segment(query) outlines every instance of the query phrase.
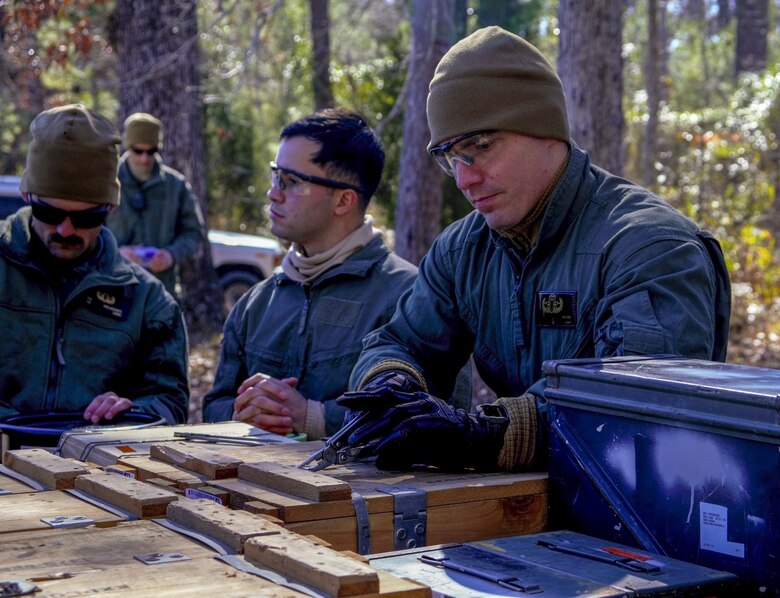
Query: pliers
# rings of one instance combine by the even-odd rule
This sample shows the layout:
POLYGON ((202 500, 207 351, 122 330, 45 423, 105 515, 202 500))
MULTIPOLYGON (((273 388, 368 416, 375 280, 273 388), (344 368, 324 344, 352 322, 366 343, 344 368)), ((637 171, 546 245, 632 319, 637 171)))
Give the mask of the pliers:
POLYGON ((325 440, 325 446, 315 452, 296 467, 313 471, 318 471, 333 465, 342 465, 355 460, 373 455, 374 449, 379 441, 375 440, 365 444, 352 446, 347 442, 353 432, 367 422, 375 414, 368 411, 361 411, 334 434, 325 440), (315 461, 314 465, 308 465, 315 461))

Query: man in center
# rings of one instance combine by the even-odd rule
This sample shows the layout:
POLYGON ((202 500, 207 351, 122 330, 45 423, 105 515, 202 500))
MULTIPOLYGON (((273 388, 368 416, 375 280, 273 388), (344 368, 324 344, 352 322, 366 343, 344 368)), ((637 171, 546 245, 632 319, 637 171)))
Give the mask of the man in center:
POLYGON ((417 268, 391 252, 365 210, 379 184, 384 164, 384 152, 380 140, 360 115, 340 108, 320 111, 289 124, 282 131, 276 159, 271 165, 271 185, 267 194, 270 204, 271 233, 292 243, 279 272, 252 288, 233 308, 226 321, 220 361, 213 388, 204 399, 204 421, 240 420, 275 433, 305 433, 310 440, 334 433, 343 422, 344 410, 334 402, 347 388, 349 375, 360 353, 364 335, 390 320, 399 297, 413 284, 417 268))

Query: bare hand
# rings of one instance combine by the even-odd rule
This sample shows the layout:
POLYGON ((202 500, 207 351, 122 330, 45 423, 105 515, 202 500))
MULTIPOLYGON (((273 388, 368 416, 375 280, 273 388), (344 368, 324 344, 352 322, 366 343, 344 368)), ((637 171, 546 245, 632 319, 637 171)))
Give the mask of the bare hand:
POLYGON ((132 262, 137 264, 141 264, 141 258, 137 255, 136 250, 136 246, 125 245, 120 247, 119 248, 120 254, 127 259, 132 262))
POLYGON ((165 271, 174 266, 174 260, 172 254, 167 249, 159 249, 147 264, 147 268, 152 272, 157 273, 165 271))
POLYGON ((83 414, 84 420, 90 420, 93 424, 97 424, 101 419, 111 420, 116 415, 131 408, 133 403, 127 398, 120 398, 113 392, 106 392, 95 397, 87 407, 83 414))
POLYGON ((292 378, 277 379, 267 375, 258 373, 252 376, 242 383, 238 390, 238 396, 234 404, 234 414, 233 419, 245 422, 265 430, 279 434, 287 434, 294 431, 302 432, 305 421, 308 400, 295 389, 298 382, 297 378, 292 378))

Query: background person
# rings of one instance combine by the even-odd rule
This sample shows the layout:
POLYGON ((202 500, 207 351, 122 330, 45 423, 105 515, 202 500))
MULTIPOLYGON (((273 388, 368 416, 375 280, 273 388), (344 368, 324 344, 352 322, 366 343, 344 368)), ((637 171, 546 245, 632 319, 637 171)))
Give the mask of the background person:
POLYGON ((278 433, 305 432, 311 440, 336 431, 343 421, 344 411, 334 402, 347 388, 349 374, 361 350, 364 335, 389 319, 401 294, 411 286, 417 268, 391 252, 365 211, 379 183, 384 165, 384 151, 377 136, 360 115, 341 109, 328 109, 305 117, 284 127, 275 162, 271 162, 270 210, 271 232, 293 243, 276 275, 259 283, 237 302, 226 321, 220 359, 214 386, 204 399, 204 421, 238 420, 278 433))
POLYGON ((419 276, 411 293, 403 297, 390 323, 368 335, 350 384, 361 391, 339 402, 351 409, 372 411, 373 419, 350 437, 357 444, 379 439, 377 466, 399 470, 419 463, 447 468, 516 469, 539 464, 545 431, 542 362, 551 359, 673 353, 693 358, 725 360, 730 306, 728 274, 718 242, 649 191, 592 165, 587 154, 570 139, 564 93, 557 73, 538 50, 521 38, 498 27, 487 27, 456 43, 442 58, 431 81, 426 110, 431 134, 429 150, 474 207, 473 213, 445 229, 421 263, 419 276), (448 397, 455 375, 472 351, 481 378, 502 398, 473 415, 456 409, 431 395, 448 397), (398 404, 389 408, 376 397, 394 398, 398 404))
POLYGON ((164 164, 159 152, 162 148, 163 140, 161 121, 149 114, 136 112, 125 119, 123 141, 126 150, 119 163, 118 177, 121 184, 121 204, 108 218, 107 225, 114 234, 124 257, 146 268, 158 277, 173 296, 177 297, 178 266, 196 253, 203 240, 203 218, 190 186, 182 174, 164 164))
POLYGON ((102 224, 119 202, 119 186, 116 178, 119 135, 109 120, 77 104, 44 111, 33 120, 30 129, 32 137, 20 189, 29 205, 0 222, 0 318, 5 340, 0 345, 0 417, 51 411, 83 411, 84 418, 96 423, 130 409, 163 415, 170 424, 186 420, 188 396, 186 332, 179 307, 160 282, 144 270, 121 257, 112 234, 102 224))

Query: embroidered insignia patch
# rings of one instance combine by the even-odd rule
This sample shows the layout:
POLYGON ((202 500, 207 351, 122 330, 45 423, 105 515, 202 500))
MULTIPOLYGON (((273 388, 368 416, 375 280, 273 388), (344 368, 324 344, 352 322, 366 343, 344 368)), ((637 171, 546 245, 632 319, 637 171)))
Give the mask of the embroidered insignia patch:
POLYGON ((575 327, 577 319, 577 300, 575 291, 563 291, 559 292, 545 291, 539 291, 537 294, 537 320, 540 327, 575 327))
POLYGON ((93 312, 120 321, 126 320, 129 313, 129 308, 131 300, 121 290, 113 289, 95 289, 85 297, 85 304, 88 309, 93 312))

